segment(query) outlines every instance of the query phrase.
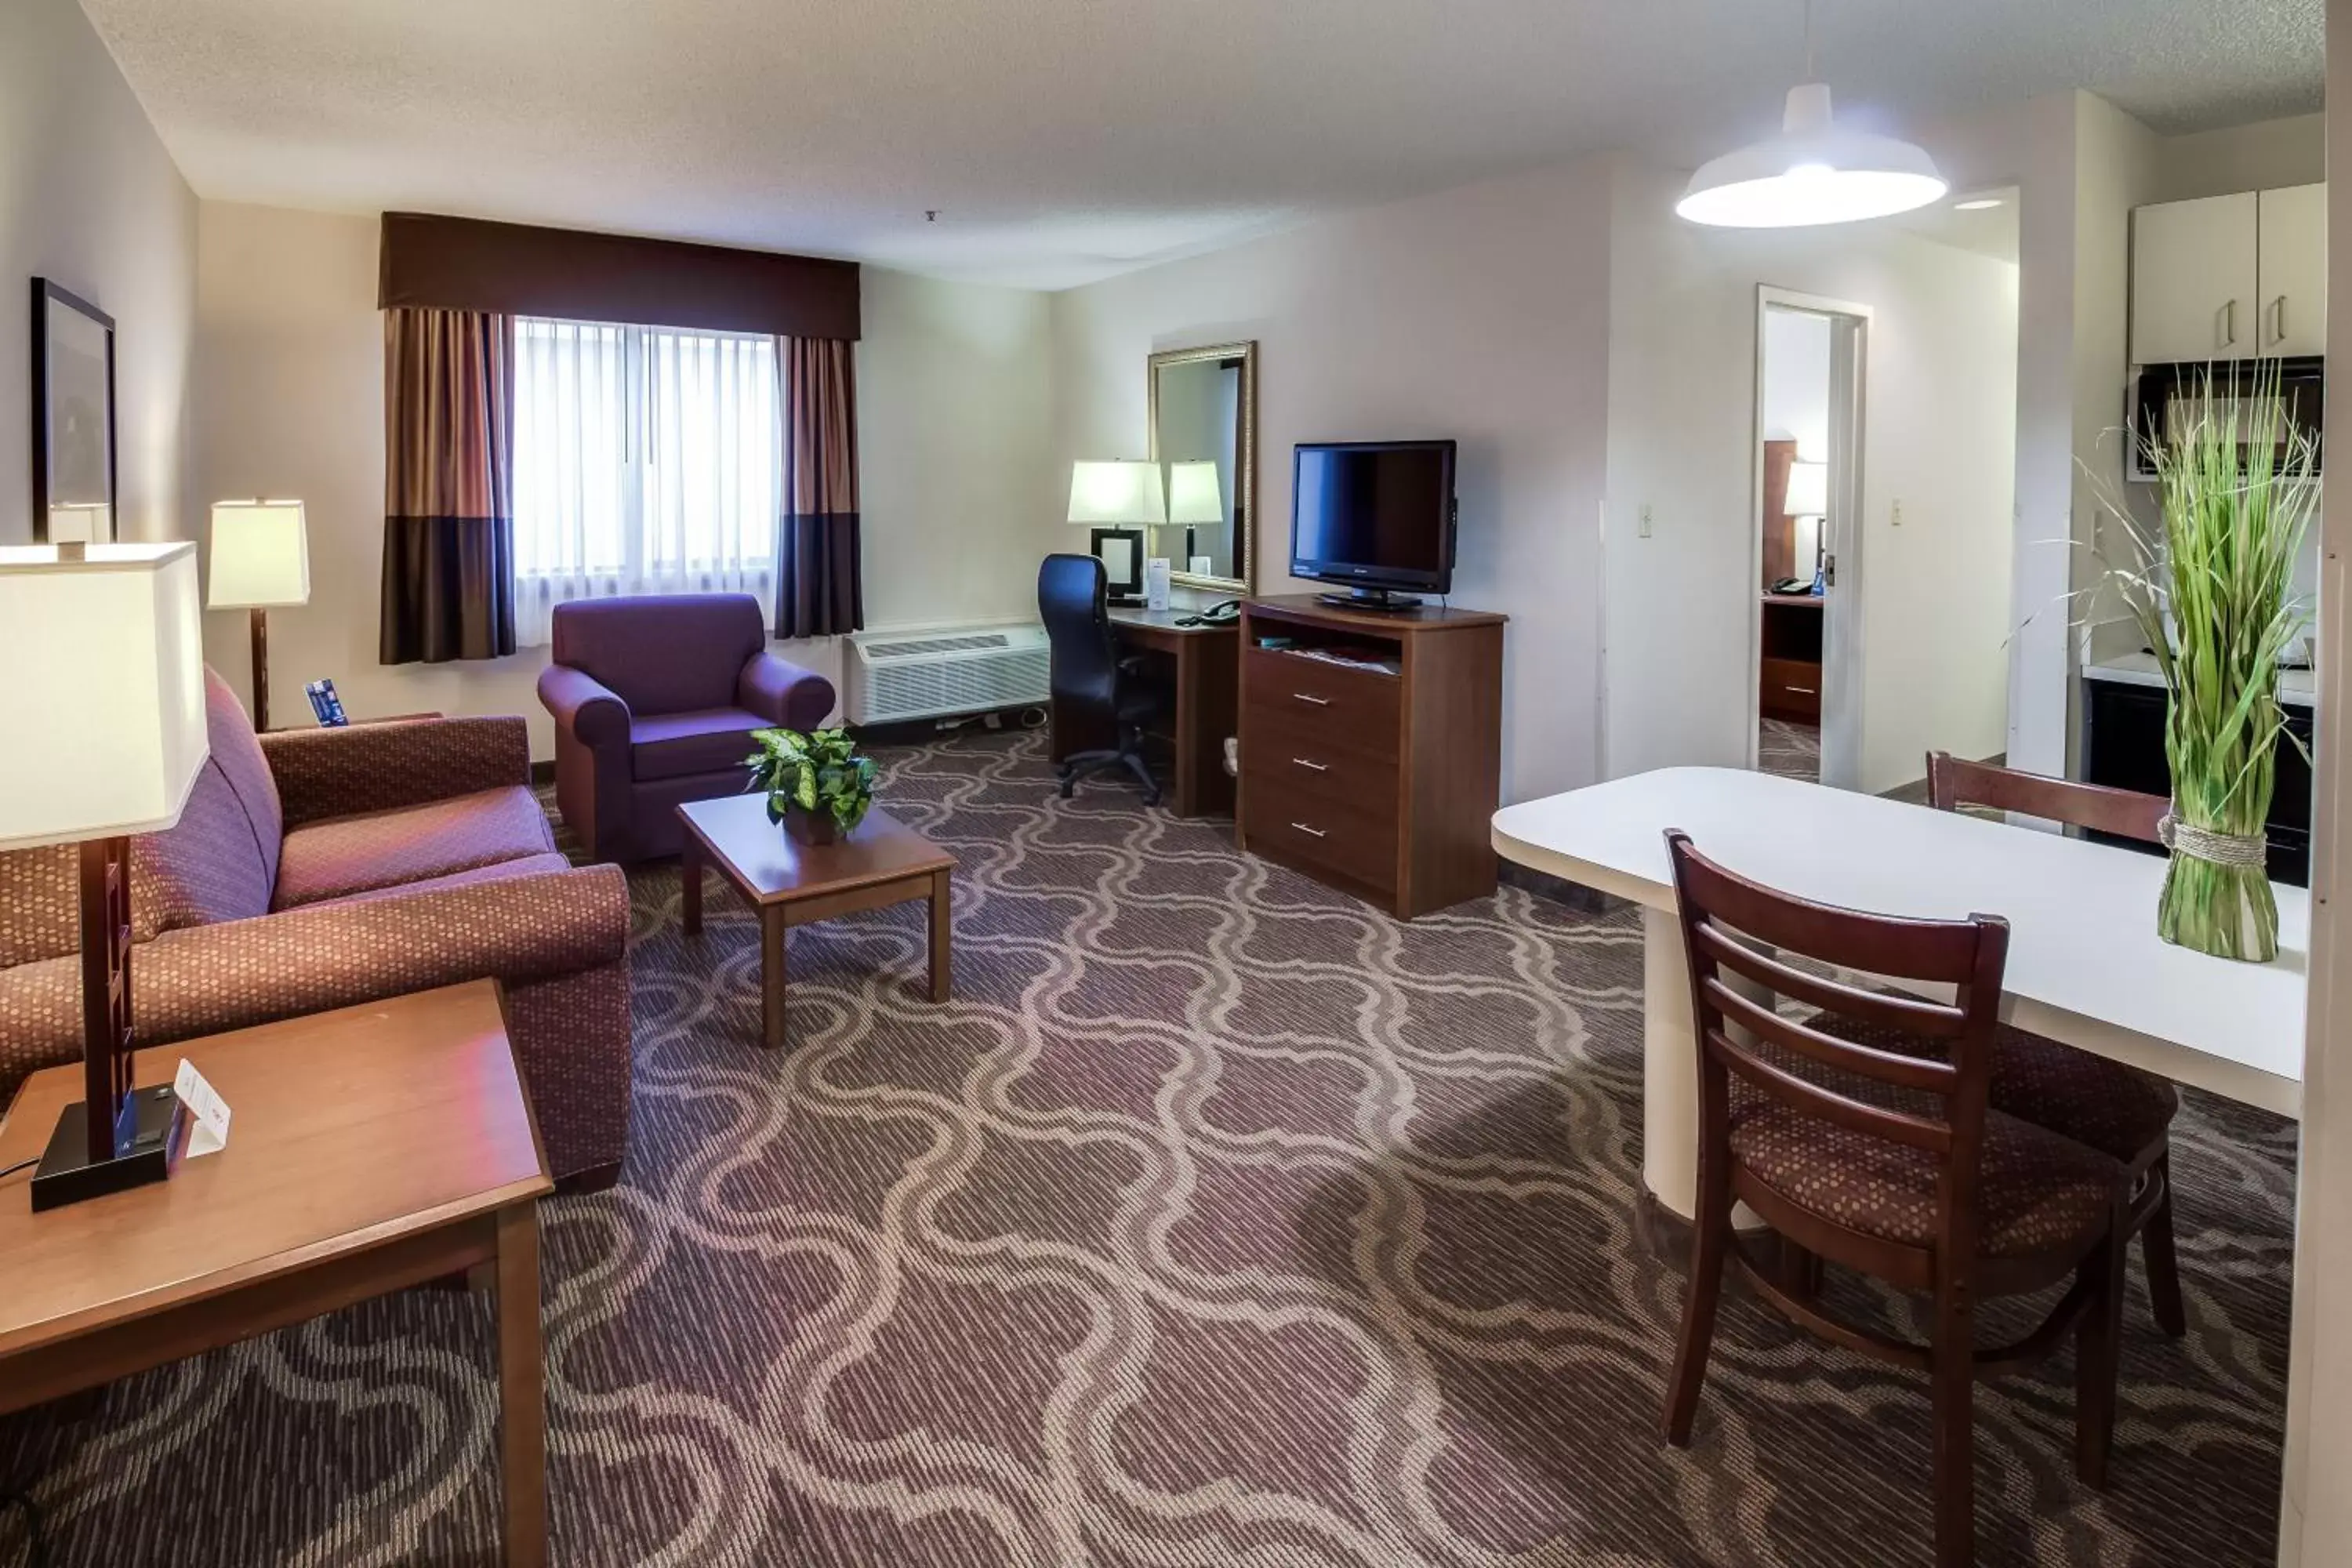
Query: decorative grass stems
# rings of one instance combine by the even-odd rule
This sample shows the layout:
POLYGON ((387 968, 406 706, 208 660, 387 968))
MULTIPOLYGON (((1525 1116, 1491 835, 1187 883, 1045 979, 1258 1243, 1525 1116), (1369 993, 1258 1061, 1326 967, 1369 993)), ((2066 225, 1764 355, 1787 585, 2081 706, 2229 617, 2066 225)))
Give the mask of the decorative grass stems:
POLYGON ((2158 931, 2168 942, 2225 958, 2267 963, 2277 954, 2277 911, 2265 870, 2264 831, 2273 784, 2275 746, 2288 733, 2278 698, 2283 660, 2309 627, 2308 606, 2294 597, 2293 581, 2301 542, 2320 505, 2317 447, 2281 416, 2274 370, 2245 396, 2216 395, 2210 371, 2195 423, 2148 447, 2162 504, 2161 534, 2153 534, 2122 506, 2110 506, 2130 539, 2131 563, 2109 567, 2104 580, 2118 594, 2155 656, 2168 691, 2167 751, 2174 793, 2164 837, 2172 857, 2159 901, 2158 931))

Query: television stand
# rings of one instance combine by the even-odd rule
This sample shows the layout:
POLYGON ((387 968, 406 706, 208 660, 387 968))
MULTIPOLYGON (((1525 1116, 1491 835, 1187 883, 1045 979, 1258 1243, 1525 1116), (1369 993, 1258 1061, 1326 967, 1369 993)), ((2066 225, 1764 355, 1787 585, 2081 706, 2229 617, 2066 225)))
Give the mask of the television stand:
POLYGON ((1343 592, 1325 592, 1315 595, 1318 603, 1341 608, 1381 612, 1409 612, 1420 609, 1424 602, 1419 595, 1397 594, 1386 589, 1357 588, 1343 592))

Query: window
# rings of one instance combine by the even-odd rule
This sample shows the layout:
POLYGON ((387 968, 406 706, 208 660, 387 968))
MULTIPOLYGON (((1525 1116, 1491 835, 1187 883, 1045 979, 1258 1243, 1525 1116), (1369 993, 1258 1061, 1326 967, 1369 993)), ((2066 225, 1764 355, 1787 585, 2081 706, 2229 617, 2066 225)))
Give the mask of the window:
POLYGON ((774 578, 782 467, 775 341, 764 336, 576 322, 526 317, 516 321, 513 480, 518 641, 526 646, 548 642, 552 607, 569 600, 625 594, 750 591, 767 600, 774 578))

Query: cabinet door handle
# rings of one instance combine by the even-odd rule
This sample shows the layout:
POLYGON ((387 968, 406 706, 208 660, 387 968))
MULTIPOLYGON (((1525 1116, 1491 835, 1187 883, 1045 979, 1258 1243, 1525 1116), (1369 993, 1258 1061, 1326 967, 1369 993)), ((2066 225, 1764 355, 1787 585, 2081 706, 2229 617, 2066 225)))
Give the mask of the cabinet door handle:
POLYGON ((2217 313, 2221 333, 2221 346, 2225 348, 2235 346, 2237 340, 2235 319, 2236 300, 2232 298, 2217 313))
POLYGON ((2273 308, 2273 345, 2276 346, 2284 342, 2286 336, 2286 324, 2285 321, 2286 297, 2283 294, 2274 300, 2273 308))
POLYGON ((1293 761, 1296 765, 1318 773, 1326 773, 1329 771, 1328 765, 1303 758, 1294 757, 1293 761))
POLYGON ((1330 706, 1329 700, 1303 692, 1294 692, 1295 699, 1316 706, 1330 706))
POLYGON ((1814 688, 1800 686, 1790 684, 1786 686, 1785 689, 1793 694, 1818 695, 1817 691, 1814 688))
POLYGON ((1295 822, 1290 825, 1297 830, 1319 839, 1327 837, 1328 834, 1324 830, 1319 830, 1303 823, 1295 822))

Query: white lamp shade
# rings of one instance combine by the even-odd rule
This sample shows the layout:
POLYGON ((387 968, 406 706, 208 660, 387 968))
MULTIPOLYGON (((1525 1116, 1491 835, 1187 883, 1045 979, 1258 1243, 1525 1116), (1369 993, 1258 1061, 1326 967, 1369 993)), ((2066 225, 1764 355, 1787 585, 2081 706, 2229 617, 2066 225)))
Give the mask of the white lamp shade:
POLYGON ((1223 522, 1224 514, 1218 467, 1213 460, 1173 461, 1169 465, 1168 522, 1172 525, 1194 525, 1223 522))
POLYGON ((1071 524, 1133 527, 1150 524, 1164 524, 1169 521, 1160 464, 1138 460, 1081 460, 1074 463, 1068 519, 1071 524))
POLYGON ((215 610, 306 605, 310 593, 304 505, 298 500, 219 502, 213 505, 207 607, 215 610))
POLYGON ((1707 226, 1739 227, 1806 226, 1864 220, 1909 211, 1940 199, 1950 188, 1927 153, 1910 142, 1833 124, 1829 88, 1813 83, 1790 90, 1781 134, 1711 161, 1696 173, 1675 210, 1684 219, 1707 226))
POLYGON ((1790 463, 1784 503, 1784 515, 1790 517, 1824 516, 1827 510, 1827 463, 1801 461, 1790 463))
POLYGON ((0 763, 0 850, 163 830, 176 823, 208 753, 195 546, 181 543, 90 545, 84 561, 65 560, 53 546, 0 548, 0 666, 12 673, 0 686, 0 731, 11 741, 0 763))

